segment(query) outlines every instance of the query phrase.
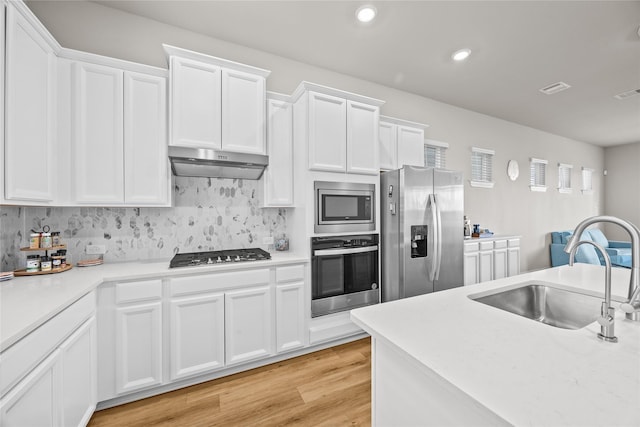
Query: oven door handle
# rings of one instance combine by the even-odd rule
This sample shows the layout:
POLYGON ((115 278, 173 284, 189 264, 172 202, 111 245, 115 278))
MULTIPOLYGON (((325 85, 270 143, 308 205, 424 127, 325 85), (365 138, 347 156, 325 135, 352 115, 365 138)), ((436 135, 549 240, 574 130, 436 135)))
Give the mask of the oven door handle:
POLYGON ((314 250, 314 256, 322 256, 343 255, 360 253, 373 252, 378 250, 378 245, 373 246, 359 247, 355 248, 339 249, 328 249, 314 250))

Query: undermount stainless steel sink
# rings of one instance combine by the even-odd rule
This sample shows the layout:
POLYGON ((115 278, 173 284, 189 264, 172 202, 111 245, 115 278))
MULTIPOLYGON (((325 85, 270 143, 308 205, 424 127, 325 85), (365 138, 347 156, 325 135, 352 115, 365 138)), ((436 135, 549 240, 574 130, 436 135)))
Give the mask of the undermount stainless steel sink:
POLYGON ((518 287, 505 290, 496 290, 491 293, 482 293, 468 296, 473 300, 552 326, 567 329, 580 329, 593 322, 599 317, 603 298, 577 292, 554 287, 543 283, 533 283, 527 282, 518 287))

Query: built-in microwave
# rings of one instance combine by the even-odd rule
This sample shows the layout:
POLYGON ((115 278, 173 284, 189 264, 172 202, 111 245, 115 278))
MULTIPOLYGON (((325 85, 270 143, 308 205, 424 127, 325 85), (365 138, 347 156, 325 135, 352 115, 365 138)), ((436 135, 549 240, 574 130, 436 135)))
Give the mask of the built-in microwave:
POLYGON ((315 205, 315 214, 314 233, 333 233, 375 231, 375 184, 314 181, 315 205))

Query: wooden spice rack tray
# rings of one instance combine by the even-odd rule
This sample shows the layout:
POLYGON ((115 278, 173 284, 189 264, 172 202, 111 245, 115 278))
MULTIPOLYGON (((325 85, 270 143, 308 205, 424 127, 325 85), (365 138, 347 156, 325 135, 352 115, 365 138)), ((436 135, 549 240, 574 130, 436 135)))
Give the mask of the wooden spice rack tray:
POLYGON ((41 275, 59 273, 67 271, 73 268, 71 264, 68 264, 64 267, 59 268, 55 269, 52 269, 48 271, 27 272, 26 269, 16 270, 14 272, 14 276, 26 276, 41 275))
MULTIPOLYGON (((52 274, 64 272, 72 269, 72 265, 67 263, 64 267, 53 269, 46 271, 39 271, 29 272, 25 269, 15 270, 14 272, 14 276, 32 276, 39 275, 52 274)), ((21 251, 30 252, 45 252, 46 255, 50 251, 54 251, 60 249, 67 249, 66 243, 62 245, 58 245, 46 248, 34 248, 28 247, 20 248, 21 251)), ((52 257, 55 258, 61 258, 59 257, 52 257)))

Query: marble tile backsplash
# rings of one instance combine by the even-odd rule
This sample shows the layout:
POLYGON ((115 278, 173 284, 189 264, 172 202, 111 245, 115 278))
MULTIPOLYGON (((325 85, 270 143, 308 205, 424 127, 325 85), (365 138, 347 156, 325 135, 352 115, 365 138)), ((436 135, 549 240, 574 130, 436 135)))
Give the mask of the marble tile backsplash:
POLYGON ((103 259, 110 262, 161 259, 170 259, 175 253, 238 248, 260 247, 266 249, 261 240, 267 236, 281 237, 286 235, 286 209, 261 208, 262 201, 261 182, 253 180, 175 177, 173 193, 173 208, 50 207, 20 207, 0 206, 0 271, 24 268, 26 255, 18 249, 28 245, 30 230, 42 230, 44 225, 49 225, 51 231, 60 231, 63 243, 67 244, 68 255, 73 263, 85 257, 85 246, 90 245, 103 245, 107 248, 103 259))

